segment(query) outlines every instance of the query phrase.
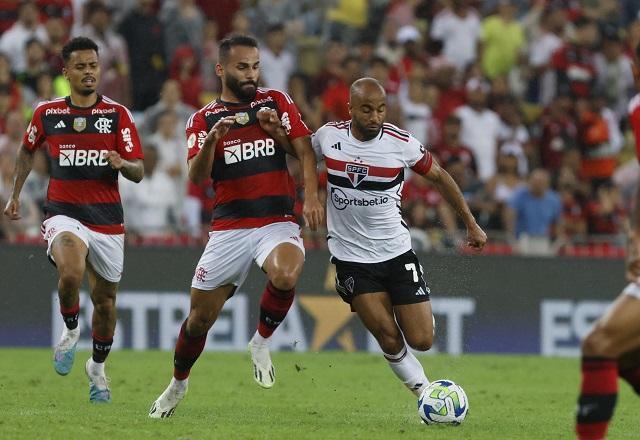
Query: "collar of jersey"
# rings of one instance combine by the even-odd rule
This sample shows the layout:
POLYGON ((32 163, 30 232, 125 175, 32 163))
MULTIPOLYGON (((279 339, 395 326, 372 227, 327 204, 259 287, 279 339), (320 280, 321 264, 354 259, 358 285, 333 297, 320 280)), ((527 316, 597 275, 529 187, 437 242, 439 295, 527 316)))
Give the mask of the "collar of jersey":
POLYGON ((101 103, 102 101, 102 95, 98 94, 96 102, 92 105, 87 107, 82 107, 72 104, 70 96, 65 96, 65 101, 68 106, 73 109, 80 110, 87 110, 95 107, 101 103))

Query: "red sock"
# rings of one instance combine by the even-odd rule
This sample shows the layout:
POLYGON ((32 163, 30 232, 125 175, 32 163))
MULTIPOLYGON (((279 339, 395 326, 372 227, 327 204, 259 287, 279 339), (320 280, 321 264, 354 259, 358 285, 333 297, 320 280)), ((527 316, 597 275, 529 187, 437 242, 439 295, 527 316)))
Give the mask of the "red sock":
POLYGON ((617 398, 618 389, 617 380, 618 373, 616 360, 606 358, 582 357, 582 379, 581 392, 578 403, 576 430, 579 440, 600 440, 605 438, 609 422, 613 414, 617 398))
POLYGON ((187 320, 186 319, 181 328, 176 344, 174 356, 174 378, 178 380, 183 380, 189 377, 190 370, 202 352, 204 348, 207 336, 206 332, 204 335, 192 337, 187 334, 186 329, 187 320))
POLYGON ((284 319, 293 302, 295 289, 285 291, 275 288, 269 280, 260 300, 260 316, 258 326, 258 331, 260 335, 266 338, 272 335, 275 330, 281 323, 284 319))
POLYGON ((629 383, 636 393, 640 395, 640 366, 634 367, 619 371, 619 376, 629 383))
POLYGON ((66 307, 60 304, 60 313, 61 313, 66 327, 71 330, 76 329, 78 325, 78 321, 80 306, 78 301, 76 304, 70 307, 66 307))

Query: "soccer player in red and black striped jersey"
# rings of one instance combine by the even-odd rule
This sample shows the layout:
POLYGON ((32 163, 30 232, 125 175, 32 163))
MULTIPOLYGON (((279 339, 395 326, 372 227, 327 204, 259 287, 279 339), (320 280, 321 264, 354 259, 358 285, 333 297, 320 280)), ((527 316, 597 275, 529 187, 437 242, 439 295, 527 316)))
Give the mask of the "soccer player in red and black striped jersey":
MULTIPOLYGON (((623 378, 640 396, 640 184, 637 189, 633 219, 629 233, 626 277, 629 283, 605 313, 595 324, 582 343, 581 352, 582 356, 581 363, 582 378, 576 418, 576 431, 578 439, 583 440, 604 439, 615 408, 618 392, 618 377, 623 378)), ((628 111, 630 123, 636 138, 636 149, 638 160, 640 160, 640 93, 630 100, 628 111)), ((640 86, 640 75, 638 71, 640 52, 640 45, 636 50, 635 72, 636 86, 640 86)))
POLYGON ((63 73, 70 85, 70 96, 42 103, 37 107, 25 134, 17 157, 13 190, 3 214, 14 220, 20 219, 19 195, 32 166, 34 150, 46 147, 50 158, 51 172, 45 207, 46 217, 42 227, 44 239, 48 242, 47 254, 57 268, 59 276, 58 286, 60 309, 65 325, 60 341, 54 351, 54 368, 61 375, 67 375, 72 367, 79 335, 79 290, 86 271, 88 277, 91 297, 94 307, 92 323, 93 352, 85 367, 90 383, 90 402, 110 402, 110 392, 104 370, 104 363, 112 344, 116 320, 115 297, 123 266, 124 229, 123 214, 118 187, 118 174, 138 183, 143 177, 142 155, 139 138, 130 112, 123 106, 95 92, 101 77, 97 45, 89 38, 79 37, 69 41, 62 50, 64 65, 63 73))
POLYGON ((285 150, 262 127, 273 112, 282 120, 286 137, 293 149, 292 153, 300 160, 305 189, 303 216, 311 229, 315 229, 323 219, 323 208, 318 200, 316 163, 310 140, 310 133, 291 98, 282 91, 258 88, 259 68, 259 52, 255 39, 244 36, 235 36, 221 42, 216 73, 222 80, 221 96, 194 114, 188 121, 186 130, 190 179, 197 183, 211 176, 215 193, 212 228, 209 241, 196 268, 191 287, 191 310, 179 333, 174 356, 174 375, 169 386, 152 405, 148 416, 155 418, 169 417, 186 392, 189 371, 204 348, 207 335, 224 303, 244 281, 253 261, 267 274, 268 281, 261 298, 258 328, 249 345, 255 379, 260 386, 270 388, 275 382, 275 372, 269 354, 268 343, 273 332, 284 319, 293 301, 294 289, 304 261, 304 252, 299 227, 293 218, 294 184, 287 170, 285 150))

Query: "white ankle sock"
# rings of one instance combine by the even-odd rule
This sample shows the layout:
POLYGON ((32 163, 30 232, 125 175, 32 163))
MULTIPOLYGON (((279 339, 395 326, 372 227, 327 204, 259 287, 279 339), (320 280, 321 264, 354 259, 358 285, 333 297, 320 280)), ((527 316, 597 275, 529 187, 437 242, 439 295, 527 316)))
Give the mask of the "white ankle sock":
POLYGON ((405 385, 410 391, 419 396, 421 392, 429 383, 422 366, 416 357, 404 346, 398 354, 390 354, 384 353, 384 357, 395 374, 405 385))
POLYGON ((258 331, 257 330, 252 338, 252 343, 256 345, 266 345, 270 342, 270 338, 266 338, 260 335, 258 331))
POLYGON ((88 368, 91 374, 96 375, 104 375, 105 373, 105 364, 104 362, 100 363, 94 361, 93 358, 90 358, 88 368))

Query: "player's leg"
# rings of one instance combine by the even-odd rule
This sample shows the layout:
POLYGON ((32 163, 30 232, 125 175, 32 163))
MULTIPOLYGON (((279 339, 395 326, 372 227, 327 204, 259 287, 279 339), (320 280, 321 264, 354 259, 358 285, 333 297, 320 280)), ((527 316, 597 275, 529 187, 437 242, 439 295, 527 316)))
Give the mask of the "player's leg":
POLYGON ((375 292, 362 294, 355 296, 351 304, 364 325, 376 339, 390 367, 395 374, 411 392, 418 395, 428 383, 422 366, 415 356, 411 353, 405 343, 400 329, 395 320, 390 296, 385 292, 375 292))
POLYGON ((118 287, 118 282, 106 280, 94 269, 92 265, 88 263, 87 268, 91 299, 93 304, 92 329, 92 353, 85 365, 85 371, 89 380, 90 390, 89 394, 90 402, 95 403, 107 403, 111 401, 111 393, 105 371, 105 361, 111 350, 116 322, 116 295, 118 287))
POLYGON ((580 397, 578 403, 576 431, 580 439, 599 439, 605 437, 609 422, 615 409, 618 391, 617 377, 618 373, 618 364, 617 360, 623 353, 627 353, 640 347, 640 310, 639 287, 635 284, 630 284, 614 302, 604 315, 600 318, 582 343, 582 377, 580 397))
POLYGON ((257 264, 267 273, 268 281, 260 299, 260 313, 257 331, 249 342, 249 349, 253 364, 254 378, 259 385, 265 388, 271 388, 275 382, 275 370, 272 363, 269 351, 269 342, 272 335, 285 318, 293 302, 295 293, 295 287, 304 263, 304 249, 301 242, 299 226, 288 222, 274 224, 258 229, 255 233, 257 242, 255 259, 257 264))
POLYGON ((418 302, 420 303, 393 305, 394 313, 407 343, 413 349, 419 351, 427 351, 432 347, 434 334, 432 309, 430 301, 418 302))
POLYGON ((622 355, 618 361, 618 371, 619 377, 623 378, 634 390, 640 396, 640 349, 636 349, 622 355))
POLYGON ((192 367, 204 349, 208 331, 213 325, 226 300, 234 293, 236 286, 226 285, 207 291, 191 287, 191 299, 190 312, 180 329, 174 353, 174 372, 170 384, 151 406, 148 417, 155 418, 164 418, 171 417, 177 406, 184 397, 187 391, 189 374, 192 367))
POLYGON ((79 291, 83 280, 85 269, 85 262, 88 251, 88 245, 86 239, 74 220, 61 216, 55 216, 43 222, 44 237, 48 242, 48 249, 47 254, 56 266, 59 275, 58 284, 58 294, 60 305, 60 309, 65 325, 59 341, 54 350, 53 360, 55 371, 61 375, 69 374, 74 362, 76 348, 80 333, 78 325, 79 307, 79 291))

